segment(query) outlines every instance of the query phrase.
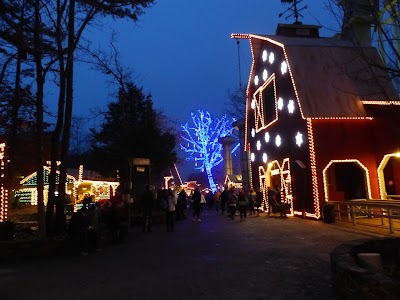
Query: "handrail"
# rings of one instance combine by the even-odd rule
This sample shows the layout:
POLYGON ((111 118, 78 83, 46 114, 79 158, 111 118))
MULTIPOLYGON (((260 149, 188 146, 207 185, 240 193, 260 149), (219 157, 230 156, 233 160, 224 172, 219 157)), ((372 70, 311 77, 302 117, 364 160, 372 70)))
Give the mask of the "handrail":
POLYGON ((380 217, 382 225, 384 225, 383 219, 387 218, 389 222, 389 229, 392 234, 394 232, 393 227, 393 219, 400 219, 400 201, 395 200, 377 199, 354 199, 346 201, 329 201, 325 204, 331 204, 337 206, 336 210, 339 212, 339 220, 341 220, 341 213, 340 205, 347 205, 347 212, 352 219, 354 227, 356 224, 356 215, 365 215, 365 211, 367 211, 368 215, 374 217, 380 217), (380 209, 380 214, 376 214, 372 208, 376 208, 380 209), (361 205, 364 208, 360 208, 361 205))

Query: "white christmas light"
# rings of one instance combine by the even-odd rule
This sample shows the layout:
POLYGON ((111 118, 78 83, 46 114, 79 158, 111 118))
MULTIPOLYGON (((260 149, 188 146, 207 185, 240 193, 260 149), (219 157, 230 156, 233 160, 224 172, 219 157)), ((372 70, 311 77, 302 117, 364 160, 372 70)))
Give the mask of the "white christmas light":
POLYGON ((272 64, 273 64, 274 60, 274 53, 271 52, 269 56, 269 63, 272 64))
POLYGON ((253 153, 251 153, 251 161, 254 162, 255 158, 255 154, 253 153))
POLYGON ((270 140, 270 136, 268 132, 266 132, 265 135, 265 142, 267 142, 267 144, 270 140))
POLYGON ((277 135, 275 141, 276 146, 278 146, 278 148, 281 144, 281 139, 280 135, 277 135))
POLYGON ((262 54, 262 59, 264 63, 267 59, 268 57, 267 51, 265 49, 262 54))
POLYGON ((294 111, 294 102, 293 100, 289 100, 288 107, 288 112, 292 114, 294 111))
POLYGON ((261 149, 261 142, 259 139, 256 144, 256 147, 258 151, 261 149))
POLYGON ((254 83, 257 87, 259 83, 259 79, 257 74, 254 78, 254 83))
POLYGON ((255 135, 255 131, 254 127, 251 131, 251 135, 254 139, 255 135))
POLYGON ((268 159, 268 157, 266 153, 263 153, 263 162, 266 163, 268 159))
POLYGON ((301 133, 299 132, 298 132, 295 138, 296 142, 296 144, 300 147, 303 142, 303 138, 301 133))
POLYGON ((279 97, 278 102, 278 109, 281 110, 282 110, 284 105, 283 100, 281 97, 279 97))
POLYGON ((283 61, 281 64, 281 71, 282 75, 286 73, 287 73, 287 65, 286 61, 283 61))
POLYGON ((256 100, 252 99, 251 104, 251 108, 254 109, 255 109, 255 101, 256 100))
POLYGON ((268 71, 265 69, 264 68, 263 75, 263 79, 264 81, 268 79, 268 71))

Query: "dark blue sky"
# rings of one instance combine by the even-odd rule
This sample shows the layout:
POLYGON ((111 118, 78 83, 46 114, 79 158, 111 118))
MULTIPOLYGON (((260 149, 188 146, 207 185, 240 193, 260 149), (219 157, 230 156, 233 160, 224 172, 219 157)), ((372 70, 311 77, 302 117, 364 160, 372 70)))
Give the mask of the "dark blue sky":
MULTIPOLYGON (((92 28, 85 34, 93 43, 94 48, 102 47, 108 50, 111 33, 114 29, 118 34, 116 43, 124 66, 134 71, 134 78, 136 83, 152 94, 155 107, 177 123, 177 132, 181 123, 190 122, 190 113, 199 109, 209 111, 213 117, 221 117, 225 112, 225 104, 228 99, 228 91, 239 87, 238 52, 236 41, 230 38, 231 33, 275 34, 277 23, 294 23, 294 18, 277 17, 288 7, 277 0, 158 0, 154 6, 150 8, 137 24, 123 20, 107 21, 102 28, 92 28)), ((104 109, 107 103, 116 99, 112 96, 117 87, 108 85, 105 77, 86 66, 81 65, 76 69, 75 84, 74 114, 87 117, 85 127, 95 127, 99 119, 90 119, 89 110, 99 107, 104 109)), ((324 0, 304 0, 300 7, 309 6, 300 13, 305 17, 300 19, 304 24, 323 25, 321 36, 332 36, 334 32, 330 29, 339 27, 325 7, 324 0)), ((242 82, 246 86, 251 65, 251 56, 248 41, 242 40, 240 46, 241 52, 242 82)), ((194 168, 189 164, 181 173, 187 173, 194 168)), ((49 93, 49 99, 56 96, 49 93)))
MULTIPOLYGON (((278 23, 293 23, 293 17, 287 19, 277 16, 288 7, 277 0, 203 0, 199 1, 189 0, 159 0, 152 8, 148 9, 138 24, 122 20, 107 22, 101 30, 92 29, 88 35, 92 41, 95 48, 102 47, 107 49, 112 30, 117 30, 117 45, 124 66, 134 71, 136 83, 152 94, 155 107, 180 124, 190 120, 190 112, 200 108, 208 111, 217 117, 222 116, 227 98, 227 90, 238 88, 239 80, 237 46, 235 41, 230 38, 231 33, 245 33, 274 34, 278 23)), ((104 77, 85 66, 80 66, 75 77, 75 105, 74 110, 77 114, 86 115, 91 108, 104 106, 114 98, 110 95, 115 91, 115 87, 108 85, 104 77)), ((303 23, 318 24, 332 28, 336 25, 330 13, 325 9, 324 0, 304 0, 300 7, 307 4, 308 8, 300 12, 305 17, 300 19, 303 23)), ((242 40, 241 45, 242 82, 246 84, 251 62, 251 56, 247 40, 242 40)), ((331 36, 333 32, 322 28, 322 35, 331 36)))

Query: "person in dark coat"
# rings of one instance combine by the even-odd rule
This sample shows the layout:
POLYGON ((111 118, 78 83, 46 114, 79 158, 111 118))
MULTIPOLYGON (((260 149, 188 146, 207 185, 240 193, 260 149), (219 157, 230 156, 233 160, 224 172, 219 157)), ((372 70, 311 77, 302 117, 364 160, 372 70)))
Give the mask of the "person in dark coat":
POLYGON ((263 197, 263 193, 261 192, 259 188, 258 187, 255 191, 256 195, 256 202, 257 212, 257 216, 259 216, 260 210, 262 206, 263 197))
POLYGON ((193 202, 192 201, 195 216, 193 219, 193 221, 201 222, 200 216, 201 208, 201 194, 198 188, 196 188, 192 195, 191 199, 193 202))
POLYGON ((276 194, 276 192, 273 188, 269 187, 268 188, 267 194, 268 198, 268 216, 269 216, 272 209, 272 212, 274 215, 277 211, 277 203, 275 198, 276 194))
POLYGON ((233 220, 236 212, 237 201, 238 199, 235 188, 233 187, 231 187, 228 192, 228 198, 227 202, 228 212, 228 216, 233 220))
POLYGON ((238 199, 238 203, 240 215, 240 221, 245 221, 247 216, 247 209, 249 202, 247 197, 244 191, 241 189, 239 192, 238 199))
POLYGON ((88 215, 88 211, 86 207, 82 207, 82 208, 73 214, 70 221, 69 225, 68 230, 69 235, 73 243, 75 250, 82 255, 88 255, 88 246, 87 231, 90 221, 88 215))
POLYGON ((178 195, 177 203, 176 208, 176 220, 182 220, 186 218, 185 213, 186 208, 187 204, 187 195, 184 189, 182 189, 182 190, 178 195))
POLYGON ((221 193, 220 198, 221 208, 222 214, 225 214, 225 211, 227 203, 229 197, 229 193, 228 189, 223 189, 225 190, 221 193))
POLYGON ((152 213, 155 199, 152 191, 151 190, 150 186, 146 186, 145 190, 142 196, 142 206, 143 212, 142 223, 142 232, 145 232, 147 228, 147 232, 151 232, 152 220, 152 213))

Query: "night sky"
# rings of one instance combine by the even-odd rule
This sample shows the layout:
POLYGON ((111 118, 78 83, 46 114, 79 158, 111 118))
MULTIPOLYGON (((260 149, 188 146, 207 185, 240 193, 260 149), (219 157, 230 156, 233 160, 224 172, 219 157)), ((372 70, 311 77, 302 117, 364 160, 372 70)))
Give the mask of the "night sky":
MULTIPOLYGON (((139 23, 135 24, 126 20, 105 20, 101 27, 91 28, 84 36, 93 42, 93 47, 108 49, 112 30, 117 32, 117 46, 124 66, 134 71, 134 80, 137 85, 142 86, 145 92, 152 94, 155 108, 160 110, 177 124, 177 130, 181 130, 179 124, 190 121, 190 113, 199 109, 209 111, 213 117, 221 117, 225 112, 225 104, 228 100, 228 90, 233 90, 239 86, 239 78, 246 86, 251 65, 251 56, 248 40, 241 40, 240 46, 241 73, 239 77, 238 52, 236 41, 231 39, 231 33, 275 34, 277 23, 293 23, 295 18, 279 18, 279 14, 288 8, 278 0, 158 0, 154 6, 147 10, 139 23)), ((75 89, 74 114, 85 117, 87 127, 95 127, 99 120, 90 117, 90 110, 97 108, 104 109, 107 103, 115 99, 116 86, 109 86, 104 76, 84 65, 77 65, 75 77, 75 89)), ((331 37, 339 26, 325 6, 325 0, 303 0, 299 7, 309 6, 300 12, 304 16, 299 20, 305 24, 322 25, 321 36, 331 37)), ((56 95, 48 92, 48 98, 52 103, 56 95)))
MULTIPOLYGON (((134 71, 134 81, 152 95, 155 106, 179 124, 190 120, 190 112, 200 108, 208 111, 217 117, 222 116, 227 98, 228 91, 239 87, 238 49, 235 41, 230 38, 231 33, 245 33, 274 34, 278 23, 294 23, 294 18, 277 17, 288 7, 277 0, 200 0, 158 0, 156 4, 150 8, 137 24, 123 20, 107 21, 101 30, 91 28, 87 35, 93 42, 94 49, 100 47, 108 49, 112 29, 117 32, 117 45, 124 66, 134 71)), ((93 107, 104 107, 107 102, 115 99, 112 95, 117 87, 108 85, 104 77, 86 66, 79 66, 75 76, 75 113, 85 117, 93 107)), ((325 0, 304 0, 298 7, 309 6, 300 13, 305 17, 299 19, 305 24, 315 24, 333 28, 339 28, 324 5, 325 0)), ((241 57, 241 77, 243 84, 246 84, 251 64, 251 55, 247 40, 242 40, 240 45, 241 57)), ((322 36, 333 36, 333 31, 324 28, 320 31, 322 36)))

